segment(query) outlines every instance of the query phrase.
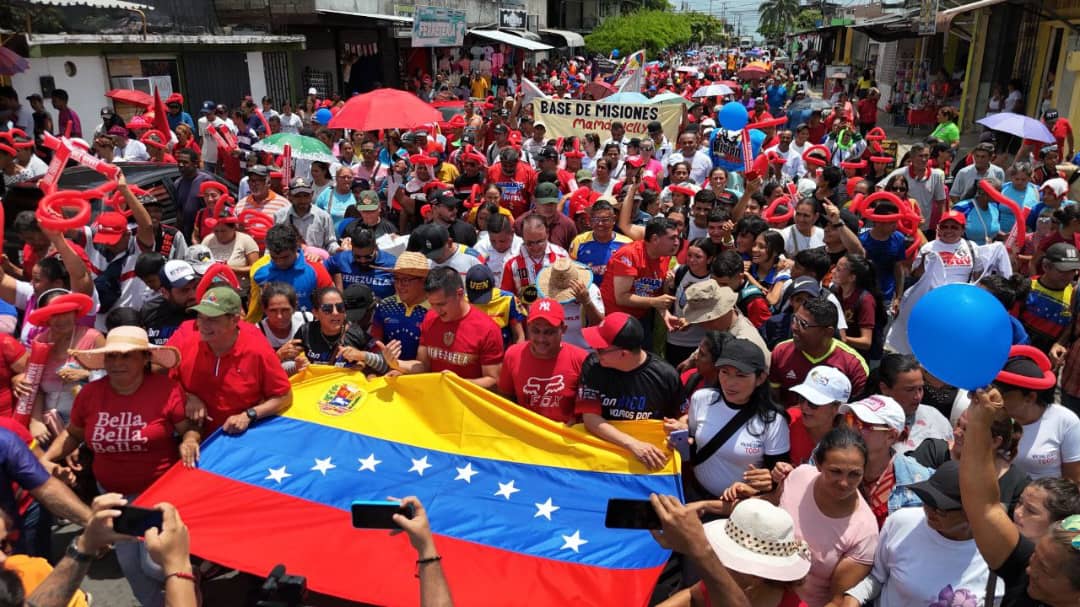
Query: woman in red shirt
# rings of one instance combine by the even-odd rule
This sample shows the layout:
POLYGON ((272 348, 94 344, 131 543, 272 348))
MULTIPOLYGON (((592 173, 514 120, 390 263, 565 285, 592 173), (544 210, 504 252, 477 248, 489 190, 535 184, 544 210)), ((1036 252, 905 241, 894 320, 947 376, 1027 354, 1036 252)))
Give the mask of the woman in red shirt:
MULTIPOLYGON (((185 395, 181 385, 167 375, 149 372, 151 362, 166 369, 176 366, 180 359, 179 350, 170 346, 151 346, 143 328, 124 326, 110 332, 103 347, 86 350, 75 350, 71 353, 84 368, 92 370, 104 369, 107 376, 86 385, 76 396, 69 424, 41 458, 41 462, 52 475, 73 480, 72 471, 59 463, 84 442, 94 454, 93 472, 102 491, 119 493, 132 500, 169 469, 181 457, 188 466, 195 461, 197 446, 186 440, 177 451, 174 433, 183 435, 198 428, 185 417, 185 395)), ((144 605, 160 605, 164 579, 161 569, 150 561, 141 542, 116 544, 117 557, 137 599, 144 605)))
POLYGON ((857 110, 859 121, 860 134, 864 136, 876 126, 877 119, 878 105, 880 98, 880 91, 876 88, 871 88, 867 96, 858 102, 857 110))

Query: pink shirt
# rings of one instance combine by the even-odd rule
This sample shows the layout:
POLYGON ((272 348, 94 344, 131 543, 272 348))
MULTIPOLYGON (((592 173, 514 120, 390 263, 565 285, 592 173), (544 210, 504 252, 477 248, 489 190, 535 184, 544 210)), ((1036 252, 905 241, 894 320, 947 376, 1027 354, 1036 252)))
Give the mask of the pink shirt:
POLYGON ((812 565, 805 581, 796 591, 809 607, 823 607, 832 598, 830 588, 833 571, 841 559, 848 557, 859 563, 873 565, 878 536, 878 528, 873 512, 860 495, 856 510, 851 516, 840 518, 831 518, 824 515, 818 507, 813 496, 813 484, 820 474, 817 468, 808 464, 797 467, 785 480, 780 505, 794 520, 796 536, 807 542, 810 548, 812 565))

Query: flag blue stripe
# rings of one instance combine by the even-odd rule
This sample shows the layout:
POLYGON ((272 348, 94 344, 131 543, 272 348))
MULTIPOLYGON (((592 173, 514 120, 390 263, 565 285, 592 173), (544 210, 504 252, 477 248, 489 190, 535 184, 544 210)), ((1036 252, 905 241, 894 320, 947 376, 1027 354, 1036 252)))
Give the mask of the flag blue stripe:
POLYGON ((606 529, 603 522, 608 498, 647 498, 650 493, 682 494, 676 475, 640 475, 591 472, 481 458, 425 449, 285 417, 266 419, 238 437, 217 433, 203 447, 199 468, 231 479, 348 511, 353 500, 378 500, 415 494, 425 504, 435 533, 519 553, 574 563, 621 569, 651 568, 662 565, 670 554, 658 546, 647 531, 606 529), (557 509, 550 512, 551 521, 539 514, 549 498, 557 509), (375 471, 361 469, 361 461, 375 455, 375 471), (428 466, 421 475, 410 469, 425 456, 428 466), (510 497, 497 495, 502 485, 510 497))

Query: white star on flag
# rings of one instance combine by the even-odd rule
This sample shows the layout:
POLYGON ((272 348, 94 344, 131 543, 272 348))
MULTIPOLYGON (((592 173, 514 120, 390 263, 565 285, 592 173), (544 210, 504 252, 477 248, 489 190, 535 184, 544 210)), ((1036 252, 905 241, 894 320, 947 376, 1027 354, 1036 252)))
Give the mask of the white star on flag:
POLYGON ((569 536, 563 534, 562 536, 564 543, 561 549, 570 549, 577 553, 579 552, 579 547, 589 542, 588 541, 580 537, 580 531, 576 529, 575 533, 569 536))
POLYGON ((286 466, 283 466, 279 468, 269 468, 268 471, 269 472, 268 476, 263 479, 265 480, 273 480, 279 484, 280 484, 284 478, 292 476, 292 475, 286 472, 286 466))
POLYGON ((328 470, 336 468, 335 464, 331 463, 332 457, 328 457, 324 459, 315 458, 315 465, 309 469, 313 471, 319 471, 324 477, 328 470))
POLYGON ((417 472, 421 476, 423 476, 425 470, 433 466, 427 462, 427 456, 423 456, 422 458, 418 459, 411 459, 413 465, 408 472, 417 472))
POLYGON ((467 463, 465 467, 456 468, 458 473, 454 480, 463 480, 467 483, 471 484, 471 477, 479 473, 471 468, 471 463, 467 463))
POLYGON ((498 483, 499 489, 494 495, 505 497, 508 501, 510 499, 512 494, 521 491, 514 486, 515 481, 512 480, 508 483, 498 483))
POLYGON ((375 473, 377 464, 383 463, 382 461, 376 459, 373 453, 366 458, 358 458, 359 463, 361 464, 359 471, 369 470, 375 473))
POLYGON ((560 507, 553 505, 551 497, 549 497, 545 503, 535 503, 537 511, 533 518, 542 516, 551 521, 551 514, 555 511, 560 509, 560 507))

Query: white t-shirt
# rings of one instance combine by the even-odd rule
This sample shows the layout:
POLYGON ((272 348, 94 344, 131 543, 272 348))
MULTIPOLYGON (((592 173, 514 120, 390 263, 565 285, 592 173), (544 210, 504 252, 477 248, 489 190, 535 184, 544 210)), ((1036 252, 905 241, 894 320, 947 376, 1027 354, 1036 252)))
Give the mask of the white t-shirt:
MULTIPOLYGON (((778 412, 774 419, 766 426, 756 414, 737 431, 706 461, 694 467, 694 474, 703 487, 714 495, 719 495, 733 483, 742 480, 748 465, 763 466, 765 455, 780 455, 790 451, 788 421, 778 412)), ((738 409, 730 407, 723 399, 721 392, 714 388, 696 390, 690 399, 688 425, 697 445, 702 448, 738 413, 738 409)))
MULTIPOLYGON (((976 547, 974 539, 961 541, 947 539, 928 526, 923 508, 901 508, 887 518, 880 532, 872 570, 870 575, 846 593, 867 605, 877 595, 877 607, 901 607, 945 604, 952 605, 984 605, 989 572, 987 565, 976 547), (952 591, 952 601, 945 601, 944 596, 952 591)), ((998 579, 995 595, 999 600, 1004 595, 1004 584, 998 579)))
POLYGON ((897 453, 906 453, 915 449, 925 440, 931 438, 951 441, 953 437, 953 430, 949 420, 934 407, 920 404, 917 408, 913 421, 909 428, 907 440, 896 444, 895 448, 897 453))
POLYGON ((286 133, 298 134, 303 125, 302 119, 296 113, 287 114, 278 114, 281 122, 281 132, 286 133))
MULTIPOLYGON (((572 344, 587 350, 592 349, 584 339, 582 334, 583 322, 582 305, 573 300, 561 303, 564 311, 567 329, 562 338, 562 342, 572 344)), ((597 310, 603 315, 605 311, 600 290, 596 285, 590 282, 588 288, 590 299, 597 310)))
MULTIPOLYGON (((681 318, 684 314, 687 301, 685 292, 691 285, 713 279, 712 275, 707 270, 705 275, 700 277, 696 276, 688 268, 677 285, 676 283, 674 295, 676 301, 673 315, 681 318)), ((690 325, 684 329, 667 334, 667 343, 682 347, 697 347, 707 331, 700 325, 690 325)))
POLYGON ((967 283, 972 276, 974 260, 970 243, 963 239, 951 245, 936 239, 923 245, 920 249, 913 263, 913 270, 922 266, 924 256, 932 253, 938 255, 942 260, 945 271, 947 283, 967 283))
POLYGON ((510 247, 504 252, 497 251, 491 244, 488 233, 485 231, 479 237, 476 244, 472 248, 480 254, 485 261, 485 263, 492 272, 495 278, 495 285, 501 284, 502 276, 505 262, 518 254, 523 243, 523 239, 515 234, 513 237, 510 247))
POLYGON ((455 250, 453 254, 443 262, 433 264, 433 267, 441 267, 446 266, 454 268, 463 276, 467 273, 470 268, 481 263, 479 259, 468 254, 464 253, 459 250, 455 250))
POLYGON ((1013 464, 1033 479, 1061 476, 1061 464, 1080 461, 1080 420, 1075 413, 1059 404, 1051 404, 1039 419, 1033 423, 1023 426, 1023 434, 1018 446, 1018 453, 1013 464))
POLYGON ((312 320, 313 316, 310 312, 298 310, 292 315, 289 336, 285 338, 278 338, 270 329, 265 318, 258 325, 263 334, 275 351, 284 345, 296 336, 300 328, 312 320))
POLYGON ((791 225, 779 230, 784 240, 785 255, 789 258, 792 258, 800 251, 824 246, 824 230, 817 226, 813 226, 811 236, 806 236, 799 232, 795 225, 791 225))

